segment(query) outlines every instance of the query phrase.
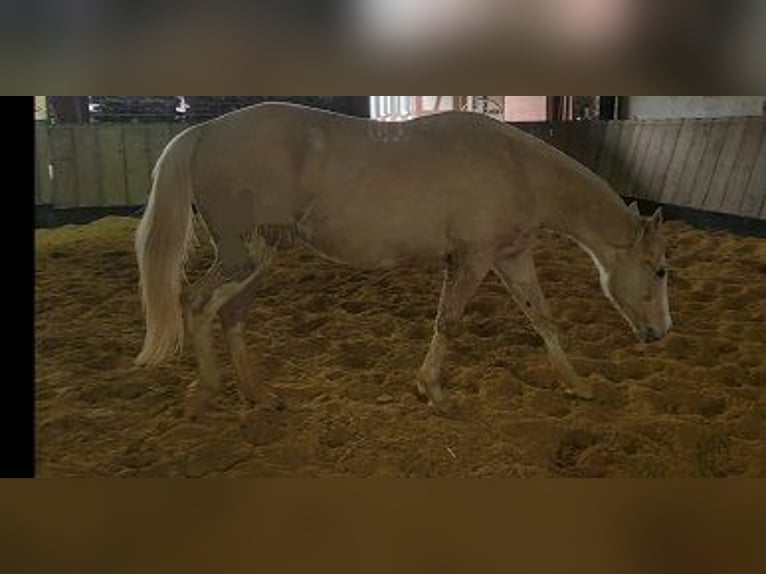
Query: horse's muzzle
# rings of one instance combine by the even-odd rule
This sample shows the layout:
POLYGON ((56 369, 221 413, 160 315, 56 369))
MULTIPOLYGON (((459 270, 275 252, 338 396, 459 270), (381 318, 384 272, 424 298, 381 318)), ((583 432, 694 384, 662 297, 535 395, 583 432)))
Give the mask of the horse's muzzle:
POLYGON ((662 339, 668 332, 662 332, 654 327, 652 326, 648 326, 638 331, 638 337, 641 342, 646 343, 650 343, 658 341, 662 339))

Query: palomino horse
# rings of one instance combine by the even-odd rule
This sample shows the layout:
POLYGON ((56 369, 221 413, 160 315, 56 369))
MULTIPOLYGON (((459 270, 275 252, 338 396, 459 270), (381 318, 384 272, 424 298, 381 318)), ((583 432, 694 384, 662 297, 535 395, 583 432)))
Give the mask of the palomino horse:
POLYGON ((199 369, 199 379, 189 387, 185 414, 192 417, 202 412, 218 389, 220 380, 212 349, 211 326, 216 316, 220 317, 233 359, 240 391, 248 401, 279 400, 265 383, 252 380, 243 337, 243 323, 255 293, 255 281, 279 246, 299 239, 326 258, 362 269, 376 269, 441 262, 446 270, 431 344, 417 377, 417 390, 441 411, 449 405, 439 382, 450 330, 460 320, 466 305, 490 270, 497 273, 543 340, 560 379, 572 396, 591 398, 591 383, 577 375, 561 348, 549 307, 538 284, 529 242, 541 227, 572 238, 591 256, 599 272, 603 290, 642 342, 660 339, 671 329, 660 210, 644 220, 633 203, 630 208, 596 175, 555 148, 511 126, 475 113, 450 112, 396 124, 385 124, 287 104, 268 103, 246 108, 185 130, 168 144, 155 166, 150 200, 135 237, 147 331, 137 364, 155 364, 181 347, 185 333, 191 338, 199 369), (216 259, 206 275, 192 286, 185 286, 183 268, 193 229, 193 204, 215 245, 216 259))

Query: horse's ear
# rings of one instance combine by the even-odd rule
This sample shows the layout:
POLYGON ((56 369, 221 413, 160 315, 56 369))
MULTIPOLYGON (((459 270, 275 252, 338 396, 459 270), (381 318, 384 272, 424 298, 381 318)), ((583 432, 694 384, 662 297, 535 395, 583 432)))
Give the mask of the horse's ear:
POLYGON ((640 216, 640 214, 638 206, 637 201, 633 201, 628 207, 631 212, 638 216, 640 216))
POLYGON ((659 206, 651 217, 645 220, 644 229, 644 234, 650 234, 654 232, 659 228, 663 221, 662 209, 659 206))
POLYGON ((663 220, 662 208, 659 206, 651 217, 649 221, 655 228, 662 224, 663 220))

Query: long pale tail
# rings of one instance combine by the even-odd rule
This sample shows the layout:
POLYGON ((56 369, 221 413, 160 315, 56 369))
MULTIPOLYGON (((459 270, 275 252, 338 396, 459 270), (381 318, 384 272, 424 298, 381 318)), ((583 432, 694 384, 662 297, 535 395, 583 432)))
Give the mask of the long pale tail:
POLYGON ((143 348, 134 362, 138 365, 152 365, 160 362, 169 355, 179 351, 183 345, 184 325, 181 303, 181 292, 186 256, 193 234, 192 213, 192 193, 190 171, 190 161, 198 139, 199 129, 192 127, 177 135, 165 148, 154 168, 152 189, 145 212, 136 231, 135 244, 140 276, 140 289, 146 325, 146 333, 143 348))

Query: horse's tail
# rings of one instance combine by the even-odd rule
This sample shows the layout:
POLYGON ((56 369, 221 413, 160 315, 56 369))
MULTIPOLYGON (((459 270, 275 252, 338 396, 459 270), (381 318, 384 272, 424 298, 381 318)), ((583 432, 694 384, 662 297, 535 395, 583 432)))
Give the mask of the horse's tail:
POLYGON ((189 245, 193 238, 192 205, 192 192, 190 170, 191 158, 197 143, 199 131, 195 126, 177 135, 166 147, 158 160, 152 174, 153 182, 148 204, 135 234, 135 246, 140 276, 140 290, 146 325, 146 332, 143 348, 134 362, 138 365, 151 365, 159 363, 167 356, 180 350, 183 344, 184 324, 181 303, 181 293, 185 262, 189 245))

